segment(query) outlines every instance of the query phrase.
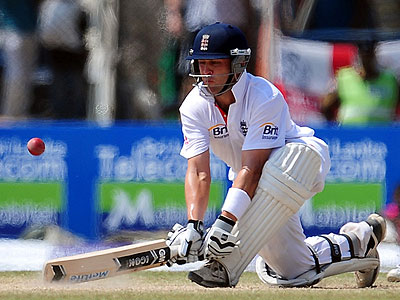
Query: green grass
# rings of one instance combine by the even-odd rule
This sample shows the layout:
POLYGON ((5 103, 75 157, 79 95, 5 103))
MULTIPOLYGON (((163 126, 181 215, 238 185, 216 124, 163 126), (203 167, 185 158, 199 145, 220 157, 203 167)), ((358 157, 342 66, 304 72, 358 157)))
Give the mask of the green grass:
POLYGON ((244 273, 237 287, 224 289, 206 289, 198 286, 187 279, 185 272, 170 272, 145 271, 88 283, 69 285, 46 284, 42 282, 40 272, 0 272, 0 299, 30 299, 34 300, 63 299, 85 300, 96 299, 139 299, 144 300, 151 299, 198 300, 213 300, 224 299, 228 300, 239 299, 243 300, 268 299, 290 300, 295 299, 311 299, 326 300, 335 299, 351 300, 356 299, 369 300, 400 299, 400 283, 390 283, 386 281, 385 274, 381 273, 374 288, 356 289, 353 274, 346 274, 325 279, 317 285, 311 288, 293 288, 289 289, 277 288, 272 288, 262 284, 255 273, 251 272, 244 273))

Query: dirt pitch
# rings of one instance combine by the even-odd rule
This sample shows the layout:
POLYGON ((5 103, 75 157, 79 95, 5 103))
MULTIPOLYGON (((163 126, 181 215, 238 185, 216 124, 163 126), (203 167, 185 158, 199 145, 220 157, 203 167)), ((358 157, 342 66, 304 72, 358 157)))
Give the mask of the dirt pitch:
POLYGON ((42 300, 53 299, 139 299, 143 300, 152 299, 188 299, 192 300, 223 299, 277 299, 281 300, 298 299, 316 299, 320 300, 333 299, 351 300, 356 299, 368 300, 385 299, 400 299, 400 283, 390 283, 386 281, 385 274, 381 273, 374 288, 356 289, 353 274, 347 274, 328 278, 312 288, 298 288, 294 289, 272 288, 261 283, 254 272, 245 272, 236 288, 220 289, 205 289, 189 281, 186 277, 186 272, 144 271, 122 276, 87 283, 68 285, 47 284, 42 281, 41 272, 0 272, 0 299, 38 299, 42 300))

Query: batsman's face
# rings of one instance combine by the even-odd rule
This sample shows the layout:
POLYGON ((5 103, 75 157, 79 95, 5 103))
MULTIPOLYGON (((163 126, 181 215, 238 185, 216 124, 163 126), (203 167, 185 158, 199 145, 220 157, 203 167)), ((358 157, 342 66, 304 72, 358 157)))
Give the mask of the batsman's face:
POLYGON ((231 66, 231 62, 229 58, 227 59, 222 59, 200 60, 198 62, 201 75, 209 75, 206 77, 202 77, 203 83, 208 86, 209 91, 214 94, 219 92, 224 86, 228 79, 230 71, 231 66))

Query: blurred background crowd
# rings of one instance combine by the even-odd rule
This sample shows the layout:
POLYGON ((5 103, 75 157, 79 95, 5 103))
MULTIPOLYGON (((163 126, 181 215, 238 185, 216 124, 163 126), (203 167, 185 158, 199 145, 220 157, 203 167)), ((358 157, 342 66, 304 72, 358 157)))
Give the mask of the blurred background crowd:
MULTIPOLYGON (((204 26, 218 21, 236 25, 246 34, 252 53, 248 71, 271 81, 283 92, 293 119, 297 124, 330 130, 331 126, 398 126, 400 122, 400 0, 123 0, 0 0, 0 127, 7 122, 22 124, 24 120, 66 120, 91 121, 109 124, 115 121, 154 120, 179 120, 178 108, 194 83, 188 76, 190 63, 186 60, 194 35, 204 26)), ((342 144, 357 147, 361 144, 378 145, 377 153, 367 151, 360 168, 351 173, 359 165, 354 163, 360 157, 350 155, 349 161, 337 159, 336 165, 343 165, 344 172, 332 178, 356 183, 355 193, 359 193, 357 180, 364 184, 362 188, 376 184, 392 198, 383 210, 395 236, 395 240, 400 243, 400 186, 395 165, 390 167, 389 162, 398 161, 395 154, 388 159, 388 166, 380 156, 380 139, 358 143, 345 138, 342 144), (395 189, 384 183, 386 168, 392 177, 387 182, 396 182, 395 189), (375 155, 377 160, 367 164, 375 155), (358 172, 363 173, 358 177, 352 175, 358 172)), ((71 171, 69 197, 72 208, 92 187, 86 184, 87 176, 93 176, 89 167, 89 174, 71 171), (87 190, 82 191, 81 181, 87 190)), ((14 164, 7 164, 9 155, 12 162, 25 161, 11 151, 0 161, 13 176, 14 164)), ((107 147, 106 158, 124 164, 126 155, 107 147)), ((18 201, 11 192, 3 202, 7 214, 8 202, 18 201)), ((0 182, 9 182, 8 172, 3 171, 0 182)), ((68 157, 72 171, 76 164, 72 154, 68 157)), ((348 149, 344 146, 336 151, 340 157, 348 149)), ((143 146, 152 151, 157 147, 150 143, 143 146)), ((386 195, 379 194, 376 199, 385 201, 386 195)), ((79 148, 79 171, 83 154, 79 148)), ((79 202, 79 218, 84 210, 79 202)), ((77 220, 77 214, 69 212, 77 220)), ((129 163, 133 154, 128 154, 129 163)))
POLYGON ((189 64, 185 59, 194 35, 202 26, 218 21, 234 24, 242 29, 248 38, 252 53, 249 71, 275 83, 285 95, 293 118, 298 124, 321 125, 330 123, 347 124, 373 124, 393 122, 399 120, 400 36, 400 1, 392 0, 181 0, 0 0, 0 88, 1 92, 0 111, 1 119, 70 119, 108 121, 119 120, 157 120, 178 118, 178 107, 192 86, 192 80, 188 78, 189 64))

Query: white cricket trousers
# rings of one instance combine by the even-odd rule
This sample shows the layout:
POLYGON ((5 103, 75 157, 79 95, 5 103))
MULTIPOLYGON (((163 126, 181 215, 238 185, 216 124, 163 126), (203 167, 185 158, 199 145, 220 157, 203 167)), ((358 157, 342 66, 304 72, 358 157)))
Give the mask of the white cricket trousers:
MULTIPOLYGON (((291 217, 288 221, 260 250, 259 254, 269 266, 278 274, 288 279, 292 279, 315 267, 315 261, 310 250, 307 245, 312 246, 317 253, 320 265, 327 264, 332 262, 331 249, 329 243, 323 238, 318 236, 306 238, 300 220, 298 213, 291 217)), ((319 139, 314 137, 306 137, 294 141, 308 144, 320 154, 322 161, 318 183, 315 192, 317 193, 323 190, 325 179, 330 167, 329 151, 327 145, 319 139)), ((365 253, 366 248, 372 231, 369 225, 364 221, 359 223, 349 223, 344 225, 340 231, 341 233, 352 232, 357 236, 360 241, 360 253, 365 253)), ((342 258, 351 258, 350 249, 347 239, 343 236, 331 233, 328 236, 337 243, 341 250, 342 258)))

